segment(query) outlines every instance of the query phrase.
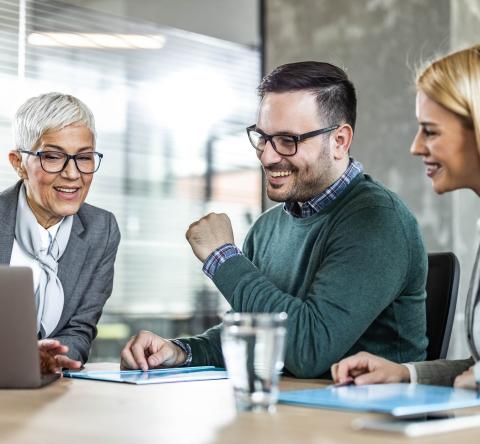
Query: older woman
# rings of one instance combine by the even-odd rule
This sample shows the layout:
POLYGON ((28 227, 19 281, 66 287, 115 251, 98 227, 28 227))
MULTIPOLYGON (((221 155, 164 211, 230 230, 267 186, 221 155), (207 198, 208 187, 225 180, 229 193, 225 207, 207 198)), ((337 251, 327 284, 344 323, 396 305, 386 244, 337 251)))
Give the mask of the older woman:
MULTIPOLYGON (((432 63, 417 77, 417 118, 419 122, 419 130, 412 144, 411 153, 422 158, 426 168, 426 174, 432 181, 434 190, 439 194, 463 188, 471 189, 480 197, 480 45, 451 54, 432 63)), ((455 386, 472 388, 480 386, 480 362, 474 363, 480 359, 480 281, 480 250, 479 248, 467 300, 466 312, 467 338, 473 358, 462 360, 440 360, 403 365, 394 363, 363 352, 345 359, 332 366, 332 375, 336 382, 353 381, 357 384, 392 382, 415 382, 442 385, 449 385, 454 382, 455 386)))
POLYGON ((16 266, 27 266, 32 268, 37 312, 37 328, 42 371, 54 371, 61 367, 78 368, 87 360, 91 344, 96 335, 96 325, 112 289, 114 262, 120 238, 119 230, 114 216, 108 212, 85 203, 94 174, 98 170, 103 155, 95 150, 95 134, 94 117, 86 105, 73 96, 57 93, 48 93, 27 100, 17 111, 14 120, 15 149, 9 152, 9 161, 21 180, 0 194, 0 263, 16 266))

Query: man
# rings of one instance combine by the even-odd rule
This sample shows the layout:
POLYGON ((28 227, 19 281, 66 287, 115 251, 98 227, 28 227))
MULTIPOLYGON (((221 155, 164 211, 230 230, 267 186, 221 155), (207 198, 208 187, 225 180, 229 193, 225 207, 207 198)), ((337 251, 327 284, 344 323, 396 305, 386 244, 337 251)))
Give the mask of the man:
MULTIPOLYGON (((246 130, 265 172, 268 198, 283 203, 262 214, 247 235, 242 252, 235 246, 230 222, 226 214, 210 214, 191 225, 186 235, 195 255, 204 263, 204 272, 210 277, 234 310, 240 312, 286 312, 288 316, 285 368, 295 376, 306 378, 325 376, 332 362, 361 350, 368 350, 398 362, 424 360, 426 347, 425 290, 427 258, 416 221, 398 197, 363 172, 362 165, 349 157, 356 116, 356 97, 354 87, 342 70, 328 63, 302 62, 280 66, 264 78, 259 88, 261 99, 257 123, 246 130)), ((129 341, 122 352, 122 367, 146 369, 159 366, 223 364, 219 334, 219 325, 198 336, 167 341, 149 332, 141 332, 129 341)))

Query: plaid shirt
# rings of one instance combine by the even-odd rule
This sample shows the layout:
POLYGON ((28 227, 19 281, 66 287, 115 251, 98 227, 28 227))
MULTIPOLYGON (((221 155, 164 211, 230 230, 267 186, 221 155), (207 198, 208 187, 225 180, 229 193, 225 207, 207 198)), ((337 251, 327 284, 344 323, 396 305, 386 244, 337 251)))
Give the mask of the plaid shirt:
POLYGON ((359 173, 363 172, 363 165, 351 158, 350 159, 349 165, 340 178, 318 195, 305 202, 301 205, 297 202, 285 202, 283 208, 288 214, 298 218, 305 218, 313 215, 325 208, 339 196, 340 196, 350 183, 359 173))
MULTIPOLYGON (((349 165, 340 178, 318 195, 305 202, 301 205, 297 202, 285 202, 283 207, 286 212, 293 217, 302 218, 310 217, 322 210, 342 194, 354 178, 359 174, 363 172, 363 165, 350 157, 349 165)), ((233 244, 224 244, 209 255, 203 266, 203 271, 209 278, 213 277, 219 266, 232 257, 243 254, 240 249, 233 244)))

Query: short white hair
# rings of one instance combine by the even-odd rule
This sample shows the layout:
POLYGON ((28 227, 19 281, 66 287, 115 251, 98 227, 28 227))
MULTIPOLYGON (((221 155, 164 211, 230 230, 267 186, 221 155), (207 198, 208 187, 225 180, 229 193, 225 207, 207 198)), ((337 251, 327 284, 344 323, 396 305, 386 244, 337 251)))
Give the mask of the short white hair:
POLYGON ((94 117, 91 111, 84 103, 74 96, 55 92, 51 92, 28 99, 16 112, 13 123, 14 140, 16 149, 31 150, 36 147, 39 142, 41 137, 48 131, 58 131, 72 124, 84 124, 92 133, 94 145, 96 137, 94 117))

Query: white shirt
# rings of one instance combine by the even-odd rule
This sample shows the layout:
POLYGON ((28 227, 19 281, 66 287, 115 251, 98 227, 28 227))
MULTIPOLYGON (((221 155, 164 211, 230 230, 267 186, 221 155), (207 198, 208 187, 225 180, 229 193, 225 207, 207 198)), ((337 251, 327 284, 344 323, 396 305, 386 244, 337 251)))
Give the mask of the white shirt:
POLYGON ((480 386, 480 361, 474 365, 473 371, 475 379, 477 383, 477 386, 480 386))
POLYGON ((418 379, 417 373, 415 368, 413 364, 409 363, 408 363, 401 364, 405 366, 406 366, 409 372, 410 376, 410 383, 415 384, 417 383, 418 379))
MULTIPOLYGON (((39 284, 41 268, 37 261, 22 250, 16 240, 14 239, 11 257, 10 261, 10 265, 15 266, 23 266, 30 267, 33 273, 34 291, 35 293, 39 284)), ((37 223, 41 241, 42 249, 48 249, 52 239, 54 239, 63 219, 58 223, 47 229, 37 223)))

